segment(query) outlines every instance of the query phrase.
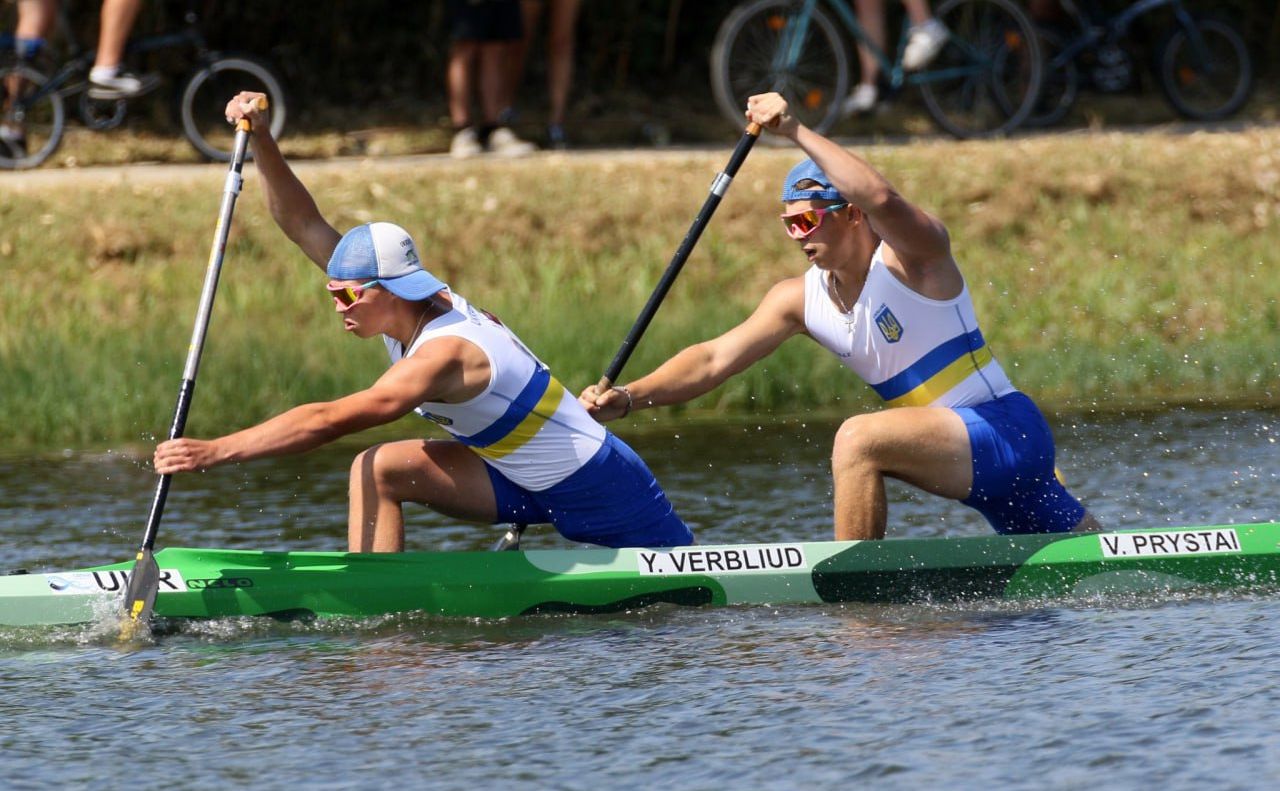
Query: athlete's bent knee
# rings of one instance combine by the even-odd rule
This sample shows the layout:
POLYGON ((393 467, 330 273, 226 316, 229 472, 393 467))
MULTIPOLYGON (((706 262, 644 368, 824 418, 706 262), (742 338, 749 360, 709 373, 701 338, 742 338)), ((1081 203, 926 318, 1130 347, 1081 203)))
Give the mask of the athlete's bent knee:
POLYGON ((390 466, 384 458, 383 450, 385 445, 381 444, 371 447, 359 453, 353 461, 350 472, 351 482, 362 487, 372 486, 381 491, 385 489, 391 481, 390 466))
POLYGON ((874 465, 876 457, 876 445, 870 419, 865 414, 846 419, 838 431, 833 444, 832 459, 833 467, 844 468, 865 465, 874 465))

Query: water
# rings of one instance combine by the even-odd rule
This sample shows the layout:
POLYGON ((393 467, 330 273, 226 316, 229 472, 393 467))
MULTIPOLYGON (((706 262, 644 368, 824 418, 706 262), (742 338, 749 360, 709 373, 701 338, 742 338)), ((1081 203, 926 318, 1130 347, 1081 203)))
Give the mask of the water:
MULTIPOLYGON (((0 787, 123 785, 153 789, 214 784, 259 788, 486 787, 509 782, 541 787, 793 788, 863 782, 878 788, 959 787, 1259 788, 1280 776, 1277 724, 1280 596, 1190 597, 1063 605, 741 607, 712 610, 665 607, 609 616, 549 616, 487 623, 406 616, 306 624, 234 620, 184 625, 128 650, 87 627, 0 632, 0 787)), ((1056 421, 1062 467, 1072 487, 1110 528, 1280 520, 1280 411, 1262 410, 1066 418, 1056 421)), ((627 435, 652 465, 703 542, 816 539, 830 535, 827 457, 833 423, 792 419, 778 423, 661 424, 627 435)), ((121 452, 0 460, 0 568, 64 568, 126 557, 139 538, 154 479, 136 459, 121 452)), ((251 548, 342 549, 346 468, 356 445, 177 479, 159 544, 251 548)), ((988 531, 979 518, 958 506, 891 486, 891 536, 978 535, 988 531)), ((408 548, 483 549, 499 532, 413 512, 408 548)), ((531 529, 530 547, 563 545, 546 529, 531 529)))

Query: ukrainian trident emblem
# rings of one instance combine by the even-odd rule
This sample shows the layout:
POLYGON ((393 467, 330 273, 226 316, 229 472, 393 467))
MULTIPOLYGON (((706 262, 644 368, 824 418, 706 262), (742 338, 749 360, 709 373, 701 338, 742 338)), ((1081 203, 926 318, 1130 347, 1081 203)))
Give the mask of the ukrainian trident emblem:
POLYGON ((901 340, 904 330, 900 322, 887 305, 882 304, 874 315, 875 322, 882 334, 888 342, 895 343, 901 340))

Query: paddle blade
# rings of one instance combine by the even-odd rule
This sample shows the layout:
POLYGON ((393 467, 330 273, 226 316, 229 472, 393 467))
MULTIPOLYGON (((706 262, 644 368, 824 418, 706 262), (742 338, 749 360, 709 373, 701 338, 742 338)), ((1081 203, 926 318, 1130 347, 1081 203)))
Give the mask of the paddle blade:
POLYGON ((136 624, 146 623, 151 616, 159 585, 160 570, 151 550, 146 547, 138 552, 134 567, 130 575, 124 599, 126 627, 130 632, 136 624))

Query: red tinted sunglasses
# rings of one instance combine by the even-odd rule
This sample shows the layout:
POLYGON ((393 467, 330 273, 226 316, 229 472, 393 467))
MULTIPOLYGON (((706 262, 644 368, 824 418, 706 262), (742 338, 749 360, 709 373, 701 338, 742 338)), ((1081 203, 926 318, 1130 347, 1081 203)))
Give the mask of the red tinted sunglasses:
POLYGON ((794 239, 804 239, 808 237, 821 226, 824 217, 828 214, 849 206, 848 202, 843 202, 824 207, 813 209, 809 209, 792 214, 784 214, 780 217, 789 236, 794 239))

